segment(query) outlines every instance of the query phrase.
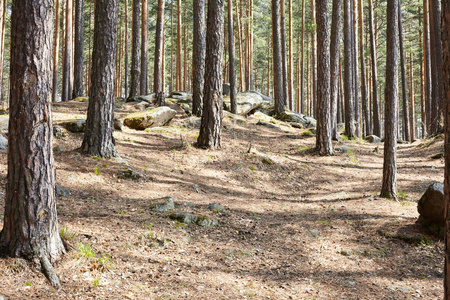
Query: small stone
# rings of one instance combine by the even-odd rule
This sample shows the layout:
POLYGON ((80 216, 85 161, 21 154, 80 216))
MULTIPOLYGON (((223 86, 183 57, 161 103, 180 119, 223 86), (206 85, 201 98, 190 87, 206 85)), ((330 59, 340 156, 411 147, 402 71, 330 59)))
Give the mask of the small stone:
POLYGON ((157 199, 153 200, 155 201, 160 201, 155 203, 150 204, 149 209, 156 212, 160 212, 163 213, 174 209, 174 201, 172 197, 165 197, 157 199))
POLYGON ((381 143, 381 138, 375 135, 369 135, 364 138, 367 142, 372 143, 381 143))
POLYGON ((68 131, 76 133, 83 132, 85 131, 86 125, 86 120, 84 119, 75 119, 77 120, 72 120, 62 123, 62 124, 68 131))
POLYGON ((263 163, 269 165, 273 165, 277 163, 272 159, 268 157, 264 157, 262 160, 263 163))
POLYGON ((268 128, 276 129, 280 130, 280 127, 274 124, 269 123, 259 120, 256 124, 256 125, 263 126, 264 126, 268 128))
POLYGON ((53 134, 57 139, 61 139, 67 135, 67 132, 62 126, 58 125, 54 125, 53 128, 53 134))
POLYGON ((114 118, 114 129, 119 131, 123 131, 123 125, 122 121, 121 121, 115 117, 114 118))
POLYGON ((6 296, 0 295, 0 300, 8 300, 8 298, 6 296))
POLYGON ((224 207, 219 204, 215 203, 211 203, 207 205, 208 209, 212 210, 218 213, 225 213, 226 211, 224 207))
POLYGON ((118 174, 118 178, 121 179, 129 179, 137 181, 138 180, 144 177, 144 175, 138 172, 134 171, 130 169, 123 171, 118 174))
POLYGON ((8 139, 4 137, 4 136, 0 134, 0 150, 7 150, 8 146, 8 139))
POLYGON ((310 234, 314 237, 317 237, 319 234, 319 230, 315 229, 311 229, 309 230, 310 234))
POLYGON ((344 152, 348 152, 349 150, 350 149, 346 146, 342 146, 338 147, 335 147, 335 151, 344 152))
POLYGON ((59 196, 63 197, 71 195, 71 191, 68 189, 58 185, 56 185, 56 194, 59 196))

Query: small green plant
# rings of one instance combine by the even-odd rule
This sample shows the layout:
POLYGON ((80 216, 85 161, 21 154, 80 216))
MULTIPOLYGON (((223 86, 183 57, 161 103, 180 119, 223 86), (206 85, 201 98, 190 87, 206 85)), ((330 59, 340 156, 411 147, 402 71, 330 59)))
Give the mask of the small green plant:
POLYGON ((357 163, 358 165, 358 160, 355 152, 351 150, 347 150, 347 156, 352 163, 356 165, 357 163))
POLYGON ((63 239, 67 240, 72 241, 76 235, 76 233, 73 233, 69 232, 69 230, 67 226, 66 226, 62 228, 60 232, 60 237, 63 239))
POLYGON ((101 174, 102 173, 98 170, 98 166, 96 165, 94 169, 94 174, 97 175, 101 174))
POLYGON ((256 166, 252 165, 247 168, 250 169, 252 171, 256 171, 257 170, 256 166))
POLYGON ((347 135, 343 134, 342 133, 341 138, 342 140, 347 141, 349 140, 349 137, 347 135))
POLYGON ((31 286, 33 284, 30 282, 26 282, 26 284, 25 282, 26 286, 31 286))
POLYGON ((99 285, 99 278, 95 278, 93 282, 94 288, 98 287, 99 285))
POLYGON ((119 210, 115 211, 116 214, 120 214, 121 215, 126 213, 126 211, 124 210, 119 210))
POLYGON ((318 223, 322 225, 330 226, 331 225, 331 221, 327 220, 319 220, 318 223))
POLYGON ((77 243, 79 250, 79 255, 84 257, 87 258, 92 258, 94 257, 94 253, 93 250, 90 245, 82 244, 84 243, 80 242, 78 243, 77 243))
POLYGON ((403 190, 399 190, 398 192, 398 196, 406 200, 408 198, 408 194, 407 192, 403 190))
POLYGON ((313 132, 309 129, 307 130, 305 130, 302 134, 302 136, 309 137, 310 137, 314 136, 313 132))
POLYGON ((96 156, 93 156, 92 159, 97 160, 101 160, 101 158, 96 156))

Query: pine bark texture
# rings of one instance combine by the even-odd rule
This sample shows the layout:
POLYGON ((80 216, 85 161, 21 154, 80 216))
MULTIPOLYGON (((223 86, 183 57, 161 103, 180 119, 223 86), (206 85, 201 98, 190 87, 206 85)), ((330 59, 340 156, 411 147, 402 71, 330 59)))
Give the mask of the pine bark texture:
POLYGON ((386 57, 385 109, 385 132, 384 153, 383 176, 382 187, 380 197, 397 199, 397 188, 396 184, 397 178, 397 170, 396 153, 397 143, 398 121, 398 117, 397 113, 398 109, 398 50, 397 46, 398 42, 398 0, 387 0, 387 37, 386 46, 387 50, 386 57))
POLYGON ((372 134, 371 125, 369 114, 369 109, 370 111, 368 100, 366 80, 365 59, 365 49, 364 40, 363 11, 363 1, 359 0, 359 4, 358 8, 359 12, 359 44, 360 57, 361 89, 361 97, 362 109, 364 120, 364 135, 366 136, 372 134))
POLYGON ((280 26, 281 46, 282 68, 282 76, 283 84, 282 82, 283 90, 283 94, 285 103, 285 106, 288 106, 290 100, 288 98, 288 83, 287 60, 286 41, 285 18, 285 0, 280 0, 281 5, 280 8, 281 15, 280 18, 280 26))
POLYGON ((65 40, 63 68, 62 91, 61 101, 68 101, 70 98, 72 93, 71 78, 71 73, 72 51, 72 8, 73 0, 67 0, 66 9, 65 36, 65 40))
POLYGON ((275 115, 278 115, 285 111, 284 105, 285 105, 283 90, 282 63, 281 52, 280 29, 280 9, 279 0, 272 0, 272 28, 273 68, 273 76, 274 84, 273 84, 275 104, 275 115))
MULTIPOLYGON (((311 34, 311 89, 312 93, 311 104, 311 111, 310 115, 317 117, 317 64, 316 35, 316 30, 317 29, 313 28, 311 34)), ((311 0, 311 20, 312 24, 316 24, 315 7, 315 0, 311 0)))
POLYGON ((430 47, 429 12, 428 4, 428 0, 424 0, 423 7, 424 44, 424 57, 425 63, 424 61, 425 85, 425 101, 426 123, 426 131, 428 135, 430 133, 431 119, 431 113, 432 91, 432 79, 430 47))
POLYGON ((114 114, 114 82, 117 26, 118 4, 119 0, 96 0, 93 52, 92 57, 92 68, 91 83, 85 133, 81 149, 86 153, 94 156, 108 158, 117 156, 114 144, 113 132, 114 128, 113 124, 114 114))
POLYGON ((375 34, 373 13, 373 9, 372 0, 368 0, 369 2, 369 29, 370 35, 371 53, 372 89, 372 110, 373 118, 372 116, 373 122, 373 134, 381 138, 381 129, 380 112, 378 90, 377 62, 376 47, 375 34))
POLYGON ((341 24, 341 20, 342 0, 333 0, 331 33, 330 52, 330 94, 331 108, 330 115, 331 123, 332 139, 336 140, 338 139, 337 128, 338 99, 339 97, 339 62, 340 54, 341 24))
POLYGON ((144 95, 148 94, 148 0, 142 0, 142 11, 141 34, 141 61, 140 84, 140 95, 144 95))
POLYGON ((83 95, 83 74, 84 54, 83 56, 84 48, 84 0, 75 0, 75 33, 74 56, 74 83, 72 97, 74 99, 83 95))
POLYGON ((318 60, 317 67, 317 120, 316 149, 319 155, 333 155, 331 128, 330 109, 330 40, 328 14, 328 0, 317 0, 316 5, 317 35, 317 56, 318 60))
POLYGON ((165 0, 158 0, 158 5, 157 20, 155 38, 155 44, 154 67, 154 83, 153 90, 156 95, 157 99, 157 105, 161 106, 165 104, 165 99, 163 81, 163 71, 164 51, 163 53, 164 45, 164 14, 165 0))
POLYGON ((233 7, 232 0, 228 0, 228 39, 229 48, 228 46, 229 52, 229 72, 230 94, 230 99, 231 113, 237 114, 236 84, 235 63, 235 46, 234 37, 233 14, 233 7))
MULTIPOLYGON (((58 78, 59 56, 59 39, 60 17, 60 0, 55 0, 55 30, 54 34, 53 55, 53 81, 52 88, 53 86, 52 93, 52 102, 55 103, 57 102, 58 86, 58 78)), ((1 75, 0 77, 0 83, 1 81, 1 75)))
POLYGON ((352 59, 353 55, 352 54, 353 50, 352 41, 352 7, 351 0, 344 0, 344 86, 345 108, 345 135, 349 138, 355 137, 354 102, 353 74, 352 59))
POLYGON ((140 91, 140 36, 139 32, 140 28, 140 0, 132 0, 132 41, 130 75, 130 88, 129 99, 139 95, 140 91))
POLYGON ((221 147, 222 112, 223 106, 223 98, 222 94, 223 82, 222 78, 223 64, 224 26, 224 0, 208 0, 208 7, 206 41, 205 75, 204 98, 204 103, 199 136, 197 142, 197 146, 203 148, 208 148, 213 149, 221 147))
POLYGON ((403 42, 403 31, 401 11, 401 0, 396 0, 400 2, 399 3, 398 15, 399 45, 400 56, 401 70, 402 97, 402 127, 403 139, 406 141, 410 141, 409 121, 408 104, 407 86, 406 69, 406 63, 403 42))
POLYGON ((203 98, 204 80, 205 66, 206 44, 206 0, 194 0, 193 7, 194 20, 193 49, 193 60, 192 64, 193 72, 193 102, 192 113, 197 116, 201 117, 203 108, 203 98))
POLYGON ((52 71, 53 9, 53 0, 17 0, 12 3, 11 30, 11 79, 8 161, 8 169, 3 230, 0 234, 0 247, 3 253, 13 257, 21 257, 40 260, 44 273, 56 289, 61 285, 50 263, 65 252, 58 230, 55 187, 55 172, 52 145, 52 126, 51 107, 52 71))

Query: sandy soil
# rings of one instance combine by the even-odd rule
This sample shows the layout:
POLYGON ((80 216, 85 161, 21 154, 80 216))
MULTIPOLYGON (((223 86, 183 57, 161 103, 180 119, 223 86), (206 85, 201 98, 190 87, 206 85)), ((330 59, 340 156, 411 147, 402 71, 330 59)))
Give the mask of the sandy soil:
MULTIPOLYGON (((56 291, 50 287, 42 274, 21 259, 0 258, 0 294, 10 299, 410 299, 414 298, 441 299, 443 294, 443 243, 415 223, 418 216, 416 203, 429 184, 443 179, 443 159, 431 159, 431 155, 443 151, 442 140, 420 145, 423 141, 398 145, 398 185, 402 198, 399 202, 378 198, 381 185, 383 144, 370 144, 360 141, 345 141, 336 145, 348 147, 350 151, 337 151, 335 156, 320 157, 311 152, 316 138, 303 135, 304 130, 281 126, 281 130, 257 126, 254 118, 224 119, 222 149, 214 151, 198 149, 192 146, 198 134, 198 128, 183 127, 185 117, 180 111, 171 127, 158 132, 142 132, 129 129, 115 133, 118 151, 121 157, 146 177, 138 181, 119 179, 117 175, 124 168, 119 161, 101 160, 80 154, 76 149, 81 145, 82 135, 70 133, 63 139, 53 141, 63 151, 55 154, 58 184, 70 190, 72 195, 58 198, 59 225, 71 250, 55 264, 63 286, 56 291), (173 196, 177 211, 191 212, 217 218, 220 226, 209 228, 178 223, 169 219, 167 213, 157 213, 147 209, 156 198, 173 196), (392 234, 427 235, 429 243, 414 244, 380 235, 380 229, 392 234), (211 202, 219 203, 226 208, 226 213, 211 212, 206 206, 211 202), (267 157, 274 163, 268 164, 262 161, 267 157)), ((58 121, 85 115, 86 103, 70 102, 54 106, 54 120, 58 121)), ((0 176, 2 184, 0 199, 0 229, 3 217, 6 170, 6 151, 0 151, 0 176)), ((127 106, 117 114, 121 116, 134 108, 127 106)))

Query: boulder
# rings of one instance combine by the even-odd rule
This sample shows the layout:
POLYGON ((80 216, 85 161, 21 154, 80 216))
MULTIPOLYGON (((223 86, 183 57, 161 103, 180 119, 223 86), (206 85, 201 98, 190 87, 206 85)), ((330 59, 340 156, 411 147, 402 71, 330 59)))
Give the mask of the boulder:
POLYGON ((144 110, 152 106, 151 104, 145 101, 141 101, 134 104, 134 106, 135 108, 140 110, 144 110))
POLYGON ((0 132, 6 134, 8 134, 9 118, 9 116, 7 115, 0 115, 0 132))
POLYGON ((85 131, 86 125, 86 120, 84 119, 73 119, 75 120, 71 120, 61 123, 68 131, 76 133, 83 132, 85 131))
POLYGON ((162 198, 156 199, 154 200, 155 202, 151 204, 150 203, 149 209, 156 212, 160 212, 163 213, 174 209, 174 201, 172 197, 164 197, 162 198))
POLYGON ((122 120, 121 122, 118 118, 114 117, 114 129, 116 130, 123 131, 123 125, 122 120))
POLYGON ((304 114, 288 111, 284 111, 286 112, 281 113, 278 117, 279 120, 290 123, 295 123, 298 127, 300 123, 304 128, 315 128, 316 126, 316 121, 314 118, 303 115, 304 114))
POLYGON ((261 121, 274 124, 279 123, 279 121, 272 117, 262 112, 258 111, 253 114, 253 117, 261 121))
POLYGON ((372 143, 381 143, 381 138, 375 135, 369 135, 364 138, 367 142, 372 143))
POLYGON ((229 83, 224 83, 223 86, 223 96, 229 96, 231 92, 230 85, 229 83))
POLYGON ((7 150, 8 146, 8 139, 4 137, 4 136, 0 134, 0 150, 7 150))
POLYGON ((156 96, 155 93, 154 93, 147 95, 143 95, 137 96, 137 100, 144 101, 150 104, 151 104, 155 103, 157 99, 156 100, 156 96))
POLYGON ((57 139, 61 139, 67 135, 67 133, 66 129, 59 125, 53 125, 53 134, 57 139))
POLYGON ((170 215, 170 219, 175 220, 181 223, 190 224, 194 224, 205 227, 217 226, 219 222, 215 219, 210 217, 199 215, 188 213, 182 212, 178 212, 170 215))
POLYGON ((192 102, 192 98, 193 94, 191 92, 181 91, 175 91, 170 95, 170 99, 171 98, 179 100, 190 100, 190 102, 192 102))
MULTIPOLYGON (((242 93, 238 93, 236 98, 237 104, 237 114, 248 114, 252 113, 259 108, 268 107, 273 107, 273 100, 265 100, 259 93, 253 92, 246 92, 242 93)), ((230 97, 223 97, 224 110, 230 111, 231 109, 230 97)))
POLYGON ((194 128, 199 128, 201 124, 201 120, 197 120, 193 118, 188 118, 183 121, 185 127, 194 128))
POLYGON ((444 185, 441 183, 432 183, 427 189, 425 193, 422 196, 418 203, 418 207, 417 208, 420 215, 419 222, 423 224, 428 226, 434 224, 441 226, 445 226, 445 217, 444 213, 445 209, 444 194, 444 185))
POLYGON ((143 112, 134 113, 126 116, 124 120, 124 124, 132 129, 141 130, 152 127, 158 127, 168 125, 175 116, 177 112, 174 110, 166 106, 163 106, 152 109, 143 111, 143 112))
POLYGON ((226 211, 224 207, 217 203, 211 203, 207 205, 208 209, 209 209, 218 213, 225 213, 226 211))
POLYGON ((275 129, 280 130, 282 129, 278 126, 274 124, 266 122, 260 120, 255 124, 261 126, 266 126, 264 127, 275 129))
POLYGON ((56 185, 56 192, 57 196, 63 197, 71 195, 70 189, 69 191, 68 189, 58 185, 56 185))

